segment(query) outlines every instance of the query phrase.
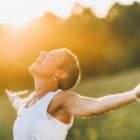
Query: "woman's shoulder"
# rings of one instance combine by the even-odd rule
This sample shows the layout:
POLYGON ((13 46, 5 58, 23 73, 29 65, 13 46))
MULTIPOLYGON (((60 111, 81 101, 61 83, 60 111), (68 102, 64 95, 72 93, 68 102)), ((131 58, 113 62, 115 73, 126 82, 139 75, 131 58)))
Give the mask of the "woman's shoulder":
POLYGON ((70 89, 71 90, 67 90, 63 91, 62 92, 65 97, 69 97, 80 96, 80 94, 79 93, 75 91, 70 89))

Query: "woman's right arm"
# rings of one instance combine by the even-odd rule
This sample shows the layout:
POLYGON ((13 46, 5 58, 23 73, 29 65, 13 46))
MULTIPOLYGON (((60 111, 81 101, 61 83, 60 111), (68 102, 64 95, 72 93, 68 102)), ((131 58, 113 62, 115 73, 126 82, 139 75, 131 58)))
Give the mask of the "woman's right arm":
POLYGON ((29 93, 27 90, 18 92, 14 92, 11 90, 6 89, 5 91, 8 97, 11 102, 13 107, 17 110, 18 110, 18 109, 28 98, 29 97, 23 98, 20 97, 21 95, 29 93))

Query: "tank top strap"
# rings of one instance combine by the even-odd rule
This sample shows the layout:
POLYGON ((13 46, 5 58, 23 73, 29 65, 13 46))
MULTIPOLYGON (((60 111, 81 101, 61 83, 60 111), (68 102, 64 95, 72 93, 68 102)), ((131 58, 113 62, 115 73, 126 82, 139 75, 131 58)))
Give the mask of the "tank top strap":
POLYGON ((44 113, 46 114, 48 112, 46 112, 51 101, 55 95, 62 91, 63 90, 59 89, 53 92, 50 92, 46 94, 41 103, 42 103, 42 108, 44 113))

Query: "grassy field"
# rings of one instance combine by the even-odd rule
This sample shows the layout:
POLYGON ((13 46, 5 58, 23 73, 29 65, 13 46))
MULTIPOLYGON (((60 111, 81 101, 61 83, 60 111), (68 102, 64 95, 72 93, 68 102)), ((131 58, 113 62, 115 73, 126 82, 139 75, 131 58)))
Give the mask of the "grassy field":
MULTIPOLYGON (((140 112, 140 104, 136 103, 133 103, 106 114, 95 117, 87 118, 77 118, 71 130, 69 130, 69 134, 68 135, 67 140, 125 140, 123 139, 132 140, 139 140, 140 138, 139 129, 140 131, 140 118, 139 120, 140 112)), ((78 87, 75 90, 81 94, 87 96, 94 97, 94 98, 103 96, 111 94, 114 94, 126 91, 131 89, 137 85, 140 81, 140 69, 136 69, 134 70, 133 70, 109 76, 106 76, 98 78, 92 78, 82 81, 78 87)), ((12 125, 15 118, 16 117, 14 109, 11 106, 5 95, 1 95, 3 96, 0 96, 0 140, 12 140, 12 125)))

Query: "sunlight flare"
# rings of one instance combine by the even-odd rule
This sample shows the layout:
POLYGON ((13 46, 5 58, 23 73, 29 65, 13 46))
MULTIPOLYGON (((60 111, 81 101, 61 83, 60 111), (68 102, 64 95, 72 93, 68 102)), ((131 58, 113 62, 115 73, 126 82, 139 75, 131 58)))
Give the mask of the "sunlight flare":
MULTIPOLYGON (((61 1, 55 0, 0 0, 0 24, 11 24, 17 26, 22 26, 26 24, 35 18, 37 18, 41 16, 47 12, 51 12, 56 15, 61 17, 65 17, 65 18, 70 16, 73 8, 76 3, 79 3, 92 8, 93 10, 93 11, 97 17, 105 17, 107 14, 111 6, 117 1, 120 3, 127 4, 131 4, 135 1, 133 0, 124 0, 126 1, 120 0, 101 0, 103 1, 95 0, 59 0, 61 1)), ((140 0, 136 0, 138 1, 140 0)))
POLYGON ((46 9, 45 4, 46 6, 46 1, 42 0, 43 1, 39 0, 41 1, 33 0, 10 0, 12 1, 8 0, 3 0, 5 1, 0 0, 0 23, 16 25, 17 26, 21 26, 25 24, 33 19, 43 15, 42 14, 46 11, 46 9))

